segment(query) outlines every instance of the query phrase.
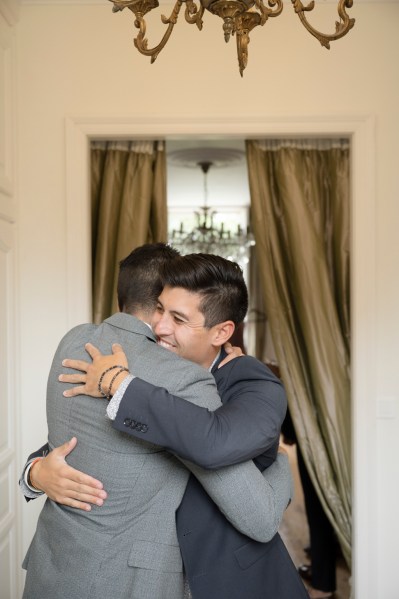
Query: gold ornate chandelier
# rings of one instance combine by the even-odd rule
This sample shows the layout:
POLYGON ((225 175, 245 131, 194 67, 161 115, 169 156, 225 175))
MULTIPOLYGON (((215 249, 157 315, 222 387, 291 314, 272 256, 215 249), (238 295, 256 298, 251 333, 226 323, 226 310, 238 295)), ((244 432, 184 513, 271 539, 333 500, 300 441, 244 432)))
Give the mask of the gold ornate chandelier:
POLYGON ((185 231, 183 221, 179 229, 175 229, 170 232, 168 243, 172 246, 179 250, 182 255, 193 253, 206 253, 217 254, 229 260, 235 261, 242 267, 248 264, 250 255, 250 248, 255 245, 255 240, 248 226, 245 231, 239 224, 236 231, 232 231, 222 223, 218 226, 215 225, 214 220, 216 213, 212 208, 208 206, 208 192, 207 175, 209 170, 214 164, 210 161, 201 161, 196 164, 201 168, 204 179, 204 199, 203 204, 195 214, 197 223, 191 230, 185 231))
MULTIPOLYGON (((224 40, 228 42, 231 36, 235 35, 236 39, 239 68, 241 77, 248 61, 249 32, 258 25, 263 26, 270 17, 277 17, 283 10, 283 0, 268 0, 266 7, 262 0, 198 0, 199 5, 193 0, 177 0, 169 17, 161 16, 161 20, 167 27, 164 36, 158 45, 153 48, 148 48, 148 41, 146 37, 146 23, 143 15, 160 5, 158 0, 109 0, 114 4, 113 12, 121 11, 125 8, 129 8, 135 15, 134 25, 139 31, 134 43, 139 52, 150 57, 153 63, 170 38, 173 29, 177 21, 182 4, 185 3, 185 19, 190 24, 195 24, 201 31, 203 23, 202 18, 206 10, 223 19, 224 40)), ((305 5, 299 0, 291 0, 295 11, 306 29, 325 47, 329 50, 330 42, 345 36, 354 25, 355 19, 349 17, 345 9, 351 8, 354 0, 337 0, 337 9, 340 20, 335 22, 335 33, 329 34, 323 34, 310 25, 306 17, 306 12, 312 11, 315 6, 314 0, 305 5)))

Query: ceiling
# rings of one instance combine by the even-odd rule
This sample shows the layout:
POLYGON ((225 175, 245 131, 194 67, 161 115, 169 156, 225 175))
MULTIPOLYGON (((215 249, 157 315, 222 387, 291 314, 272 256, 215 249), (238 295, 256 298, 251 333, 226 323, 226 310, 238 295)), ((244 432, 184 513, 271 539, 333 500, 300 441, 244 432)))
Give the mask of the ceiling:
POLYGON ((196 208, 204 204, 204 175, 198 162, 208 161, 213 163, 207 174, 208 204, 213 207, 248 206, 250 202, 245 153, 245 140, 230 139, 202 140, 167 140, 166 145, 167 158, 168 202, 169 206, 192 206, 196 208))

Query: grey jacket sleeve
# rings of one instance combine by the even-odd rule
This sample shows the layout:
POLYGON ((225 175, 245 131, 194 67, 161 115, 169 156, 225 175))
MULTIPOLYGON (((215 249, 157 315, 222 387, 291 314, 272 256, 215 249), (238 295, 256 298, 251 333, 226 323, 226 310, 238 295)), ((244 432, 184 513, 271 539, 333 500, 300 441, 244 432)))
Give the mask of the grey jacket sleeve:
POLYGON ((242 533, 258 542, 269 542, 277 532, 280 525, 284 512, 293 496, 293 483, 287 455, 279 453, 274 463, 261 473, 251 461, 213 471, 203 469, 186 461, 182 461, 197 478, 206 491, 233 526, 242 533))

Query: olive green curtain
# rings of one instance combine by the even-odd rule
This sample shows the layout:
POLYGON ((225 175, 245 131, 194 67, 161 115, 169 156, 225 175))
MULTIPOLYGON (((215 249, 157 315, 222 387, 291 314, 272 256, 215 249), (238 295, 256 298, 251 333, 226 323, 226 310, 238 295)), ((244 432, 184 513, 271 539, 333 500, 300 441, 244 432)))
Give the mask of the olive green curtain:
POLYGON ((92 142, 91 149, 92 244, 93 286, 93 322, 98 323, 118 310, 116 292, 119 262, 135 248, 145 243, 167 241, 166 163, 164 143, 155 141, 119 141, 117 142, 92 142))
POLYGON ((249 308, 245 324, 247 347, 247 353, 255 357, 264 363, 271 357, 267 355, 268 340, 267 329, 267 318, 264 303, 263 289, 259 283, 259 269, 257 257, 257 250, 256 245, 250 248, 250 256, 248 274, 249 308))
POLYGON ((351 562, 351 445, 349 279, 350 214, 349 145, 346 140, 318 140, 298 141, 265 140, 246 142, 249 174, 253 231, 255 236, 260 280, 263 290, 266 312, 281 373, 287 393, 290 411, 308 470, 326 512, 333 525, 347 562, 351 562))

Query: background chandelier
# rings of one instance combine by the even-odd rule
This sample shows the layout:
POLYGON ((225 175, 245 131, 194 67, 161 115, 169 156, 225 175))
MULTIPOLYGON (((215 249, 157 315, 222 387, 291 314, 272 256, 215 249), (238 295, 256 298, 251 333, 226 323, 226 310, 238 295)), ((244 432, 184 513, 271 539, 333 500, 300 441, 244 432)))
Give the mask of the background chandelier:
POLYGON ((204 175, 204 204, 195 212, 196 220, 196 226, 189 232, 185 231, 183 223, 180 224, 180 228, 171 232, 169 240, 169 244, 179 250, 182 254, 195 253, 199 252, 216 254, 234 261, 243 266, 249 262, 250 247, 256 244, 248 228, 245 232, 239 224, 235 233, 225 228, 224 222, 220 224, 218 229, 213 223, 216 212, 208 206, 208 197, 207 174, 213 162, 204 162, 197 163, 204 175))
MULTIPOLYGON (((249 33, 256 26, 265 24, 269 17, 277 17, 283 10, 283 0, 268 0, 267 6, 260 0, 197 0, 199 4, 192 0, 177 0, 169 17, 161 16, 161 20, 167 27, 164 36, 158 45, 153 48, 148 48, 148 40, 146 36, 146 23, 143 15, 160 5, 158 0, 109 0, 114 3, 113 12, 121 11, 125 8, 129 8, 135 15, 134 25, 139 31, 134 43, 139 52, 152 58, 150 63, 154 62, 160 52, 165 46, 177 21, 182 4, 185 3, 185 19, 190 24, 195 24, 201 31, 203 23, 202 19, 205 9, 223 19, 223 28, 225 41, 229 42, 230 36, 235 34, 240 74, 242 76, 248 60, 249 33)), ((325 47, 329 49, 330 42, 345 36, 354 25, 355 19, 349 18, 346 9, 352 7, 354 0, 337 0, 337 9, 340 20, 335 22, 335 33, 329 34, 323 34, 310 25, 306 17, 306 12, 312 11, 316 5, 314 0, 305 5, 299 0, 291 0, 295 11, 305 28, 325 47)))

